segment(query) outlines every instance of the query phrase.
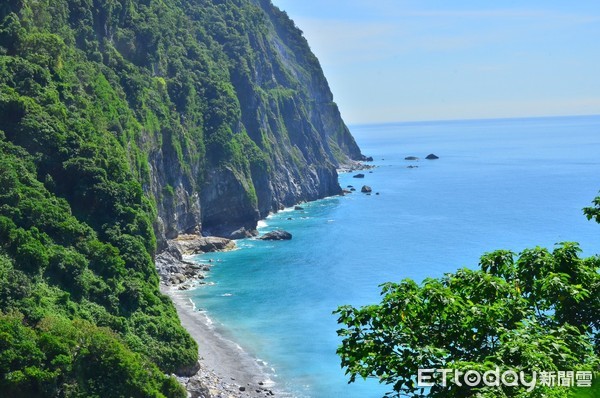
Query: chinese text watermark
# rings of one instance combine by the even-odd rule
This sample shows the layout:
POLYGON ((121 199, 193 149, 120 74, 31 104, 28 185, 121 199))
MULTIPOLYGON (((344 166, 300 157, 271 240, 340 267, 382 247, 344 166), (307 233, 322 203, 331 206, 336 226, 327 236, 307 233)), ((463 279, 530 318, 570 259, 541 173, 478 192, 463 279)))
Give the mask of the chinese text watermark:
POLYGON ((419 369, 418 372, 417 384, 421 387, 432 387, 436 385, 441 385, 445 387, 450 382, 458 386, 480 387, 485 386, 492 387, 509 386, 520 387, 525 387, 527 392, 531 392, 536 386, 557 387, 591 387, 593 379, 593 372, 589 371, 544 371, 527 373, 522 371, 518 372, 510 370, 500 372, 499 367, 494 370, 483 372, 474 370, 464 371, 453 369, 419 369))

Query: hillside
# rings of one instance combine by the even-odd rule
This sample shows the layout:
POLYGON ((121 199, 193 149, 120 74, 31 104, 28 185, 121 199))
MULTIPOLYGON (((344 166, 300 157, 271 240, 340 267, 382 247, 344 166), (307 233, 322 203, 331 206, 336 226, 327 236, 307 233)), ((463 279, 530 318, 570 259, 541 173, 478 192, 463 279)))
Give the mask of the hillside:
POLYGON ((165 373, 192 373, 197 359, 197 345, 181 327, 171 302, 159 293, 153 258, 166 240, 187 232, 242 237, 253 231, 259 218, 286 205, 340 193, 335 167, 364 158, 340 116, 318 62, 292 21, 268 1, 232 0, 116 0, 103 2, 88 0, 12 0, 0 4, 0 324, 0 390, 2 396, 185 396, 182 388, 165 373))

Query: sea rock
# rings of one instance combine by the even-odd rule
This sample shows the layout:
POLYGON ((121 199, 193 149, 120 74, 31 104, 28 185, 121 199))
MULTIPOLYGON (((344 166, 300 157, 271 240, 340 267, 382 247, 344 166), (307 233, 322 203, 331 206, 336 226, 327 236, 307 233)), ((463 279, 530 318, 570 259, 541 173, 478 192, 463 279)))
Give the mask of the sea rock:
POLYGON ((407 166, 407 168, 412 169, 417 168, 420 166, 409 165, 411 166, 407 166))
POLYGON ((373 162, 373 157, 369 156, 365 158, 364 161, 367 162, 373 162))
POLYGON ((364 193, 370 193, 372 192, 372 188, 369 186, 365 185, 361 188, 361 192, 364 193))
POLYGON ((353 178, 365 178, 365 175, 361 173, 354 175, 353 178))
POLYGON ((304 209, 304 208, 300 206, 298 206, 298 205, 294 207, 294 210, 299 211, 305 210, 304 209))
POLYGON ((182 255, 189 255, 220 251, 225 251, 234 249, 236 245, 234 241, 226 238, 216 237, 204 237, 197 235, 185 234, 179 236, 169 242, 173 247, 177 248, 182 255))
POLYGON ((351 188, 350 191, 353 192, 357 190, 355 188, 351 188))
POLYGON ((409 156, 404 158, 406 159, 404 160, 412 161, 419 160, 419 158, 414 156, 409 156))
POLYGON ((269 241, 278 240, 291 240, 292 238, 292 234, 286 231, 282 230, 276 230, 271 232, 267 233, 259 238, 257 239, 264 240, 271 240, 269 241))
POLYGON ((440 158, 434 154, 430 154, 425 158, 429 160, 435 160, 440 158))
POLYGON ((246 227, 242 227, 240 228, 227 234, 226 238, 232 240, 243 239, 251 237, 258 235, 258 232, 254 229, 247 229, 246 227))
POLYGON ((345 189, 341 192, 343 192, 343 194, 350 194, 353 192, 350 190, 345 189))

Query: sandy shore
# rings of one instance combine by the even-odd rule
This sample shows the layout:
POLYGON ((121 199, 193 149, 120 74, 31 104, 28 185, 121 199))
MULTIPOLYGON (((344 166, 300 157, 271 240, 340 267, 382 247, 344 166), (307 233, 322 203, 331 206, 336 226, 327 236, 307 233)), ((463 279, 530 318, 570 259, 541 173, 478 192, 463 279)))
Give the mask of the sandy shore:
POLYGON ((173 287, 161 286, 161 291, 170 297, 176 308, 183 327, 188 331, 198 344, 201 369, 193 378, 180 378, 182 384, 187 385, 192 397, 213 398, 229 397, 250 398, 278 396, 276 397, 291 396, 277 391, 275 386, 268 374, 269 369, 265 368, 254 358, 244 351, 239 345, 223 336, 209 321, 205 315, 195 310, 187 295, 173 287))

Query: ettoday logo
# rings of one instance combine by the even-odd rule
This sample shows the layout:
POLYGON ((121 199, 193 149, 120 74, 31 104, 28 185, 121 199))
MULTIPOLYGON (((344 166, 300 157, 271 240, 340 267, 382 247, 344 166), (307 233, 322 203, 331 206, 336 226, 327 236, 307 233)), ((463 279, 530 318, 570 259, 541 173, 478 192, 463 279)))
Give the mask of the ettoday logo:
POLYGON ((511 386, 518 387, 520 386, 525 387, 527 392, 530 392, 538 386, 557 387, 591 387, 593 379, 593 373, 590 371, 549 371, 535 372, 527 373, 523 371, 518 372, 511 370, 501 372, 499 368, 483 372, 474 370, 462 371, 454 369, 418 369, 417 383, 419 387, 432 387, 436 385, 447 386, 449 382, 459 386, 479 387, 486 386, 490 387, 511 386))

